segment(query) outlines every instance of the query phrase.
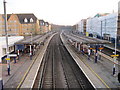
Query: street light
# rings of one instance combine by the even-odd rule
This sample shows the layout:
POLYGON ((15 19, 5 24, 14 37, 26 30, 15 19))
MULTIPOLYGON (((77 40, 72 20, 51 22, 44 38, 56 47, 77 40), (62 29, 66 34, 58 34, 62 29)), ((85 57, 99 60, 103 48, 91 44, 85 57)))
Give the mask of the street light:
MULTIPOLYGON (((114 55, 114 59, 113 72, 113 76, 115 74, 116 64, 115 66, 117 55, 116 56, 117 52, 116 54, 117 42, 117 25, 116 23, 116 27, 115 36, 115 50, 114 55)), ((117 21, 117 20, 116 19, 116 21, 117 21)))
POLYGON ((10 60, 9 53, 8 40, 7 27, 7 20, 6 7, 6 2, 7 1, 3 0, 4 8, 4 18, 5 26, 5 30, 6 42, 6 50, 7 56, 6 61, 7 59, 7 65, 8 75, 10 75, 10 60))
POLYGON ((32 32, 30 33, 31 35, 31 39, 30 50, 30 60, 32 60, 32 32))

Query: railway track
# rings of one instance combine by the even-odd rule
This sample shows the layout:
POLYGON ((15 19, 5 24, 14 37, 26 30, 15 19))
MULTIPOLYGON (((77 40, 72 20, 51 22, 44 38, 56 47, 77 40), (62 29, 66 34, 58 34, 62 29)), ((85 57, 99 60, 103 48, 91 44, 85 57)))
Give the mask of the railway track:
MULTIPOLYGON (((69 52, 68 52, 60 39, 60 38, 59 34, 58 34, 54 36, 49 44, 47 51, 43 60, 44 60, 42 64, 42 69, 43 70, 40 69, 39 71, 37 78, 37 82, 40 82, 38 83, 35 82, 35 84, 39 84, 40 85, 36 85, 36 86, 41 89, 45 89, 48 88, 46 89, 63 88, 70 89, 72 88, 87 89, 89 88, 94 89, 90 82, 87 79, 76 63, 70 55, 69 52), (39 74, 39 73, 41 73, 41 70, 43 74, 39 74)), ((35 87, 33 87, 35 88, 37 87, 35 87)))

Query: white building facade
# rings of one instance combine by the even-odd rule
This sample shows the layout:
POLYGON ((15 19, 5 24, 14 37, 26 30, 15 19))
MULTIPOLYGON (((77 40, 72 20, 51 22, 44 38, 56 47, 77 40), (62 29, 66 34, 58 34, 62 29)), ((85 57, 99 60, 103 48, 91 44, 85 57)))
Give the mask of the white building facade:
POLYGON ((95 17, 87 19, 86 30, 86 32, 90 33, 88 34, 93 34, 94 37, 98 37, 97 36, 104 38, 111 39, 115 38, 117 30, 117 20, 118 14, 116 13, 111 13, 113 14, 109 14, 105 16, 95 17))
MULTIPOLYGON (((15 43, 25 38, 22 36, 11 36, 13 37, 8 37, 8 43, 9 49, 9 53, 13 52, 15 50, 14 46, 14 42, 15 43)), ((2 61, 2 59, 5 55, 6 57, 6 37, 0 37, 0 64, 2 61)))

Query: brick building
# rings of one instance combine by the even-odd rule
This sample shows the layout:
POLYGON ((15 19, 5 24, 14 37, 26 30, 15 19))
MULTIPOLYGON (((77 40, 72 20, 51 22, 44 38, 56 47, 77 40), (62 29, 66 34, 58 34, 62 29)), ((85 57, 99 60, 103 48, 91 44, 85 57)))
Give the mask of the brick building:
POLYGON ((2 14, 0 14, 0 36, 2 36, 2 25, 3 19, 2 21, 3 17, 2 19, 2 14))
POLYGON ((47 22, 45 22, 45 30, 44 31, 45 33, 49 31, 49 23, 47 22))
POLYGON ((16 14, 9 14, 8 13, 7 18, 8 32, 7 31, 8 35, 13 36, 17 36, 21 35, 20 31, 21 29, 20 25, 21 25, 18 18, 16 14))
POLYGON ((39 20, 40 29, 40 33, 43 34, 45 30, 45 21, 43 20, 39 20))
MULTIPOLYGON (((46 22, 43 20, 38 20, 36 16, 32 13, 25 13, 21 14, 7 14, 7 32, 9 36, 19 36, 23 35, 22 36, 26 35, 30 35, 32 31, 32 34, 40 34, 45 33, 49 31, 51 31, 51 25, 47 22, 46 22)), ((5 31, 4 26, 5 28, 4 21, 4 15, 2 14, 0 14, 0 36, 4 36, 5 35, 5 31)))
POLYGON ((31 31, 33 35, 34 34, 40 34, 39 26, 39 22, 37 18, 34 14, 30 13, 32 14, 16 14, 18 18, 21 25, 20 24, 21 30, 20 31, 20 35, 30 35, 31 31))

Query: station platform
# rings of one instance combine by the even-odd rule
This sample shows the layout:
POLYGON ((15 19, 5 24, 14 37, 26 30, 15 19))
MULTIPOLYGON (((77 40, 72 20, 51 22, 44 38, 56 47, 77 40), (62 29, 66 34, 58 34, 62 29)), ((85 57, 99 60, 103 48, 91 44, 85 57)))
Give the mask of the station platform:
MULTIPOLYGON (((7 64, 0 64, 0 68, 2 65, 2 74, 3 84, 5 89, 8 88, 31 88, 34 82, 34 80, 36 76, 38 69, 40 65, 39 65, 43 57, 45 51, 49 42, 54 35, 55 34, 51 34, 51 35, 47 40, 46 38, 45 43, 43 46, 42 44, 39 50, 38 49, 36 53, 32 58, 32 60, 30 60, 30 58, 28 54, 25 54, 21 55, 19 60, 17 60, 17 64, 16 62, 15 64, 13 60, 10 64, 11 72, 10 70, 11 75, 9 77, 7 74, 7 64)), ((42 38, 41 40, 43 40, 42 38)))
POLYGON ((38 73, 38 71, 40 67, 43 57, 45 53, 50 40, 51 40, 51 39, 56 33, 52 35, 46 42, 44 46, 41 50, 38 56, 34 62, 34 63, 29 71, 28 75, 26 77, 23 82, 23 84, 22 81, 18 86, 17 88, 33 88, 34 83, 38 73), (20 85, 22 83, 21 87, 20 85))
MULTIPOLYGON (((111 44, 105 44, 104 46, 110 49, 115 50, 115 44, 113 43, 109 43, 111 44)), ((87 37, 87 38, 95 40, 95 39, 102 42, 103 40, 96 38, 91 37, 87 37)), ((78 36, 80 35, 78 34, 68 33, 70 34, 77 37, 81 37, 79 36, 86 37, 83 35, 78 36)), ((116 51, 120 52, 120 46, 117 46, 116 49, 116 51)), ((110 41, 104 40, 108 42, 110 41)))
MULTIPOLYGON (((113 50, 115 50, 115 45, 113 43, 111 44, 104 45, 104 46, 113 50)), ((120 52, 120 46, 117 46, 116 51, 120 52)))
POLYGON ((118 65, 116 65, 116 75, 113 76, 112 74, 112 70, 113 62, 111 62, 112 59, 111 58, 107 58, 104 54, 100 54, 103 56, 101 57, 102 59, 97 62, 99 63, 95 63, 93 58, 90 58, 90 60, 88 60, 87 55, 84 55, 79 52, 68 43, 63 35, 61 33, 61 38, 65 46, 73 58, 81 69, 91 83, 94 87, 95 88, 120 88, 120 85, 117 79, 118 67, 118 65))

